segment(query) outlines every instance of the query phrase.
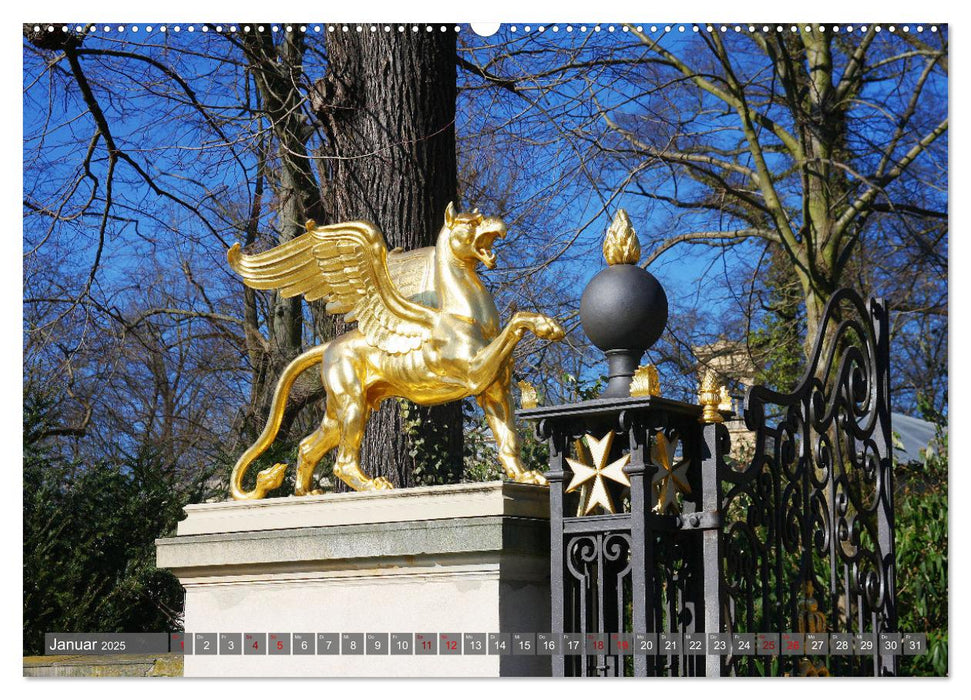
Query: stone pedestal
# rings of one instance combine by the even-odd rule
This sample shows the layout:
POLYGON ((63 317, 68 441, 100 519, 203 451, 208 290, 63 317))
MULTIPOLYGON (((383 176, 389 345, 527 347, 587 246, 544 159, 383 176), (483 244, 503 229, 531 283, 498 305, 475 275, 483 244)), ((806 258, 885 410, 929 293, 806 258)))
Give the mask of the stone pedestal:
MULTIPOLYGON (((171 570, 186 589, 185 626, 186 633, 369 633, 438 633, 541 632, 550 630, 548 490, 543 487, 494 482, 388 491, 189 505, 175 537, 157 540, 157 566, 171 570)), ((185 676, 289 676, 398 677, 550 675, 550 659, 542 656, 450 655, 294 655, 244 656, 195 654, 185 657, 185 676)))

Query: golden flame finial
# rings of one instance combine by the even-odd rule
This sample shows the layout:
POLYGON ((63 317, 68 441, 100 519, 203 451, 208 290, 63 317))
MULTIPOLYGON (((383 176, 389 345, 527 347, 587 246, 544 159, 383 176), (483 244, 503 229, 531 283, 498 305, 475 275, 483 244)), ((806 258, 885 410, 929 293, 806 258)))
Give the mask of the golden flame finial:
POLYGON ((699 389, 699 402, 703 407, 703 413, 701 419, 701 423, 721 423, 725 420, 719 412, 723 398, 717 375, 710 367, 705 373, 699 389))
POLYGON ((623 208, 618 210, 607 232, 603 247, 604 257, 609 265, 624 264, 635 264, 639 261, 641 252, 639 241, 627 213, 623 208))

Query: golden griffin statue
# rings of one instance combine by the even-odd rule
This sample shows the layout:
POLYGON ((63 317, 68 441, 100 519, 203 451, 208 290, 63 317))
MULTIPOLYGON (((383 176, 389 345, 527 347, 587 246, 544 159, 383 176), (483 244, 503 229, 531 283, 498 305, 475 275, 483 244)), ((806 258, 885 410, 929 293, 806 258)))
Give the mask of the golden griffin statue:
POLYGON ((381 231, 363 220, 320 227, 308 220, 305 234, 257 256, 243 254, 237 242, 228 252, 229 264, 252 289, 277 289, 285 298, 302 294, 307 301, 326 299, 326 311, 356 322, 358 327, 297 357, 285 369, 276 387, 268 420, 260 437, 240 458, 232 471, 231 490, 234 499, 258 499, 282 483, 287 465, 279 463, 258 473, 255 489, 246 492, 242 484, 247 467, 273 442, 282 421, 286 399, 298 374, 320 363, 327 408, 320 427, 299 443, 295 495, 310 494, 314 468, 328 451, 338 448, 334 474, 355 490, 389 489, 392 485, 382 477, 370 478, 360 469, 359 452, 369 414, 386 398, 402 397, 421 405, 435 405, 475 395, 494 434, 501 463, 507 476, 517 482, 546 484, 541 473, 525 470, 520 461, 510 390, 513 350, 527 330, 548 341, 564 338, 564 331, 554 319, 537 313, 519 312, 502 328, 495 303, 476 272, 478 263, 494 268, 493 242, 507 233, 502 220, 475 212, 458 214, 450 203, 435 246, 405 253, 388 251, 381 231))

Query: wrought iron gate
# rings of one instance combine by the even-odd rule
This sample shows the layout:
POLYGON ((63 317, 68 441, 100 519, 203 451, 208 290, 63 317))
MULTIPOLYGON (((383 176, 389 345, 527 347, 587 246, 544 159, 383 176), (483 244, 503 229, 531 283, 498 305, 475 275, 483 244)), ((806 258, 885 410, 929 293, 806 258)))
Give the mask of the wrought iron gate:
POLYGON ((830 299, 803 379, 790 394, 755 386, 747 392, 743 414, 747 428, 755 433, 750 460, 729 459, 729 435, 714 409, 656 397, 604 399, 520 411, 550 444, 552 632, 578 635, 584 647, 566 647, 553 658, 553 675, 717 676, 724 675, 882 675, 896 673, 895 656, 880 653, 877 643, 867 655, 743 655, 712 645, 708 633, 780 634, 787 632, 887 632, 896 630, 887 309, 880 300, 864 301, 845 288, 830 299))

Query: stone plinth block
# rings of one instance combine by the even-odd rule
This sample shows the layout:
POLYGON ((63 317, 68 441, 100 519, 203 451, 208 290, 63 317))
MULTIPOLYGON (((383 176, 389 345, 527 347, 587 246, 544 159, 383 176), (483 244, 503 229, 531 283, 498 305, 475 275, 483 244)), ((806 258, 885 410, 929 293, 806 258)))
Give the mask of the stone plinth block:
MULTIPOLYGON (((386 491, 189 505, 175 537, 157 540, 157 566, 171 570, 186 588, 185 629, 187 633, 273 634, 368 633, 438 634, 544 632, 550 629, 548 492, 545 487, 495 482, 386 491)), ((184 676, 303 676, 380 677, 503 676, 550 675, 550 657, 522 655, 410 654, 225 654, 207 655, 195 653, 185 657, 184 676)))

